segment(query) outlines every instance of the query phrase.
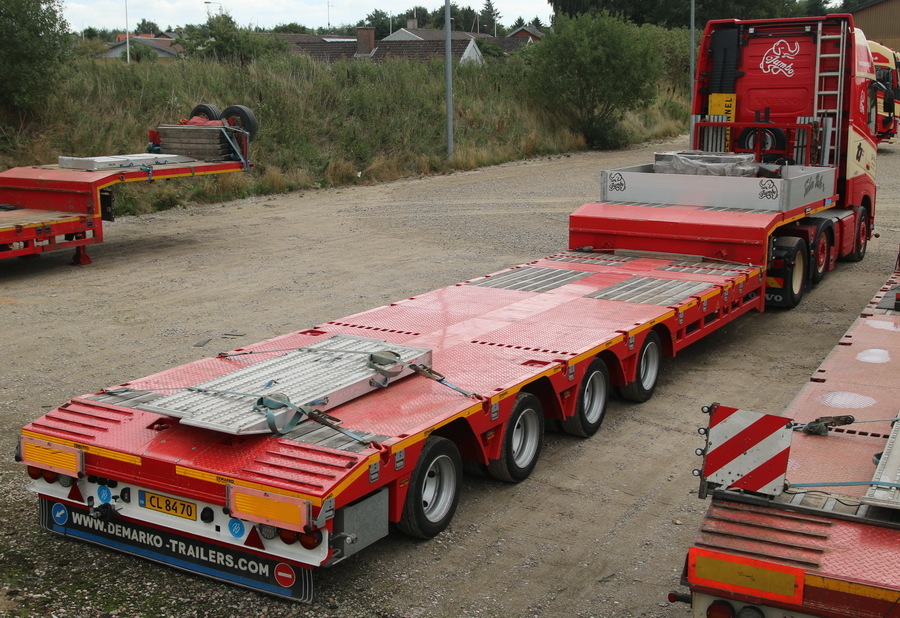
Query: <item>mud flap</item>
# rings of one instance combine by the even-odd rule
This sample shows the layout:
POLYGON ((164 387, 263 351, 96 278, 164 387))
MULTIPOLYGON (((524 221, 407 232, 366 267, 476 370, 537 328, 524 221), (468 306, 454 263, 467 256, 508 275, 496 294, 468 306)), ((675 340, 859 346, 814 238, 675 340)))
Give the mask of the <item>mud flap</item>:
POLYGON ((284 598, 311 604, 314 597, 313 570, 302 565, 248 551, 234 545, 220 544, 163 528, 120 517, 114 517, 107 520, 92 517, 87 507, 69 502, 63 502, 40 496, 40 526, 47 531, 100 545, 206 577, 284 598))

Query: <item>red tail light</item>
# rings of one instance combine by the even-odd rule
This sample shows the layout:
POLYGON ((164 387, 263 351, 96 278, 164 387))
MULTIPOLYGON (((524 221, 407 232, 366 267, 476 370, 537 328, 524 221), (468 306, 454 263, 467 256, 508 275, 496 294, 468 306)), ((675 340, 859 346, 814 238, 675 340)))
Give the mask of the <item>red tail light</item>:
POLYGON ((308 550, 315 549, 322 541, 323 535, 318 529, 309 533, 304 532, 297 535, 301 546, 308 550))
POLYGON ((707 608, 706 613, 707 618, 735 618, 735 610, 728 602, 721 600, 716 600, 707 608))
POLYGON ((294 530, 279 529, 278 533, 280 538, 285 544, 290 545, 296 542, 297 538, 297 534, 294 530))
POLYGON ((45 481, 49 483, 54 483, 57 479, 57 473, 49 470, 42 470, 42 475, 45 481))
POLYGON ((32 466, 27 466, 27 472, 30 478, 34 480, 41 478, 42 474, 42 469, 32 466))

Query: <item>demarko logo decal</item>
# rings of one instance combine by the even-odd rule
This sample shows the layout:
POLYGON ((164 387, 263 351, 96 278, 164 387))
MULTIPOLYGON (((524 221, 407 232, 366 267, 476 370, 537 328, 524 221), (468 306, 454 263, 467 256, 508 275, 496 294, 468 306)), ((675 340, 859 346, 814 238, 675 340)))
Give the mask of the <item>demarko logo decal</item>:
POLYGON ((764 73, 775 74, 782 74, 788 77, 793 77, 794 73, 793 62, 800 50, 800 46, 799 42, 794 42, 793 46, 783 39, 779 39, 764 55, 760 67, 764 73))

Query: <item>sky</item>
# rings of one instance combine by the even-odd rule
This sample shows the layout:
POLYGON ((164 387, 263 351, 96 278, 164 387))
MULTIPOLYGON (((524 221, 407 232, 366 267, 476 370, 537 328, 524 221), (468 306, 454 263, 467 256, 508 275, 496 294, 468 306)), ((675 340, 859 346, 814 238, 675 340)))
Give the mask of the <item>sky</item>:
MULTIPOLYGON (((206 22, 208 11, 217 12, 221 10, 230 14, 240 26, 270 28, 279 24, 296 22, 311 28, 355 24, 376 9, 395 14, 406 11, 414 6, 422 6, 431 11, 444 5, 441 0, 255 0, 251 2, 235 0, 206 3, 202 0, 63 0, 63 14, 73 31, 80 31, 87 27, 124 30, 127 16, 128 29, 132 31, 141 18, 154 22, 162 29, 206 22)), ((538 16, 543 23, 549 23, 552 9, 546 0, 492 0, 500 15, 499 23, 509 26, 520 16, 527 22, 538 16)), ((484 0, 454 0, 461 7, 470 6, 478 12, 483 8, 484 0)), ((406 26, 405 20, 397 19, 394 25, 395 29, 406 26)))

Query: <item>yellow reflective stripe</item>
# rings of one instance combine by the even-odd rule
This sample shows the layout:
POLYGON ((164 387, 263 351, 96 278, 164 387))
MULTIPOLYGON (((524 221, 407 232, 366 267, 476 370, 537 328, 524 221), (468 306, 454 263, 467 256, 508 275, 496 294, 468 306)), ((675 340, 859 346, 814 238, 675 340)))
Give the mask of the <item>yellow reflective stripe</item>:
POLYGON ((53 438, 48 438, 47 436, 30 431, 23 430, 21 435, 33 438, 75 448, 84 452, 101 457, 135 465, 141 465, 141 457, 98 447, 68 440, 53 438))
POLYGON ((805 580, 805 585, 836 592, 894 603, 900 596, 899 591, 885 589, 872 586, 845 581, 832 579, 813 575, 806 575, 805 580))

